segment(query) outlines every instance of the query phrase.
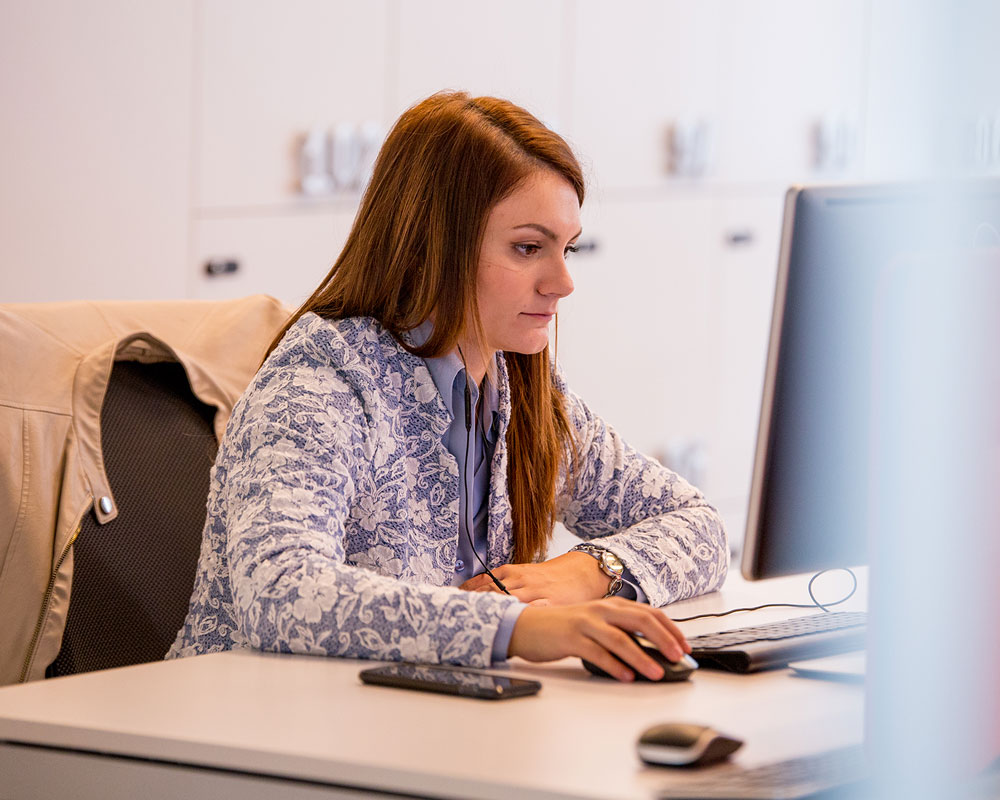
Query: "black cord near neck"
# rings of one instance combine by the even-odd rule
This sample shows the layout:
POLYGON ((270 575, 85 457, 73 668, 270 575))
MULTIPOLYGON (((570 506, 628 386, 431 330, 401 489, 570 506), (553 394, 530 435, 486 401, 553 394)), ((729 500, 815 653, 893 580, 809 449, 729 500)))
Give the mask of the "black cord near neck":
POLYGON ((466 521, 465 530, 472 552, 490 578, 500 591, 506 594, 511 594, 504 585, 492 572, 480 556, 476 549, 471 530, 473 523, 467 488, 472 424, 472 411, 471 392, 467 367, 460 345, 458 349, 465 369, 464 403, 466 436, 464 467, 462 471, 462 490, 466 521))

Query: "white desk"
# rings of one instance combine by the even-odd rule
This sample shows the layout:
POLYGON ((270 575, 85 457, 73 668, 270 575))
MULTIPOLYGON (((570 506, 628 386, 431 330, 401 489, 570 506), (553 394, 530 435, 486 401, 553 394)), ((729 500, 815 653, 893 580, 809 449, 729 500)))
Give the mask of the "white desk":
MULTIPOLYGON (((0 800, 41 797, 242 798, 362 797, 381 792, 452 798, 651 798, 678 773, 642 765, 635 754, 634 740, 647 725, 673 720, 709 723, 747 741, 733 759, 749 766, 861 741, 863 687, 805 680, 783 670, 746 676, 702 671, 680 684, 620 684, 589 676, 574 658, 542 666, 515 660, 507 672, 541 679, 544 687, 538 696, 493 702, 361 685, 356 673, 371 662, 233 652, 79 675, 0 689, 0 800)), ((753 584, 731 579, 722 592, 670 607, 674 617, 769 601, 807 602, 805 577, 753 584)), ((764 616, 789 616, 797 612, 788 609, 685 624, 687 634, 747 624, 764 616)))

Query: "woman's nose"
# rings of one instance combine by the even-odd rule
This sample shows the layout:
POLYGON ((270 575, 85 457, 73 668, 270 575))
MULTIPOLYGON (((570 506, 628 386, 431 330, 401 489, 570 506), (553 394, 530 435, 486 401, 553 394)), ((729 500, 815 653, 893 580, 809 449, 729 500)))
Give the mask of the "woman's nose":
POLYGON ((541 294, 548 295, 554 295, 560 298, 567 296, 572 293, 575 287, 564 254, 554 258, 554 263, 541 282, 538 289, 541 294))

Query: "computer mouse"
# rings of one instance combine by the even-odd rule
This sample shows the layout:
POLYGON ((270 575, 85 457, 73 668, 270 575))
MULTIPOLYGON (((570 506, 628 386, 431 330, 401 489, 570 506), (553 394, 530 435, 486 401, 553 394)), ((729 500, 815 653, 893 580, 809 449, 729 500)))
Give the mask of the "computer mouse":
POLYGON ((741 747, 743 741, 723 734, 708 726, 684 723, 667 723, 654 726, 643 732, 637 743, 638 755, 643 762, 653 765, 680 766, 700 766, 722 760, 741 747))
MULTIPOLYGON (((629 634, 633 640, 652 658, 664 668, 664 675, 659 682, 679 681, 687 679, 693 671, 698 668, 697 662, 690 656, 685 654, 678 662, 670 661, 652 642, 638 634, 629 634)), ((601 668, 585 659, 581 659, 585 668, 595 675, 608 678, 614 678, 601 668)), ((649 681, 651 680, 630 666, 635 675, 636 681, 649 681)))

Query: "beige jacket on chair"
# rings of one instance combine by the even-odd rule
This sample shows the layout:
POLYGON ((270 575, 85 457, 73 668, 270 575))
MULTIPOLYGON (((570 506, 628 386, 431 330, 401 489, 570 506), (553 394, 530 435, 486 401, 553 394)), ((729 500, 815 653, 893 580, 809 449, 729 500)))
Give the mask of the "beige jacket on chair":
POLYGON ((268 345, 290 313, 272 297, 260 295, 230 301, 86 302, 0 305, 0 685, 40 678, 59 652, 70 598, 74 541, 84 515, 92 511, 101 525, 116 517, 117 506, 105 472, 101 451, 100 412, 114 361, 178 361, 183 365, 195 397, 217 409, 213 427, 220 441, 231 409, 254 375, 268 345))

